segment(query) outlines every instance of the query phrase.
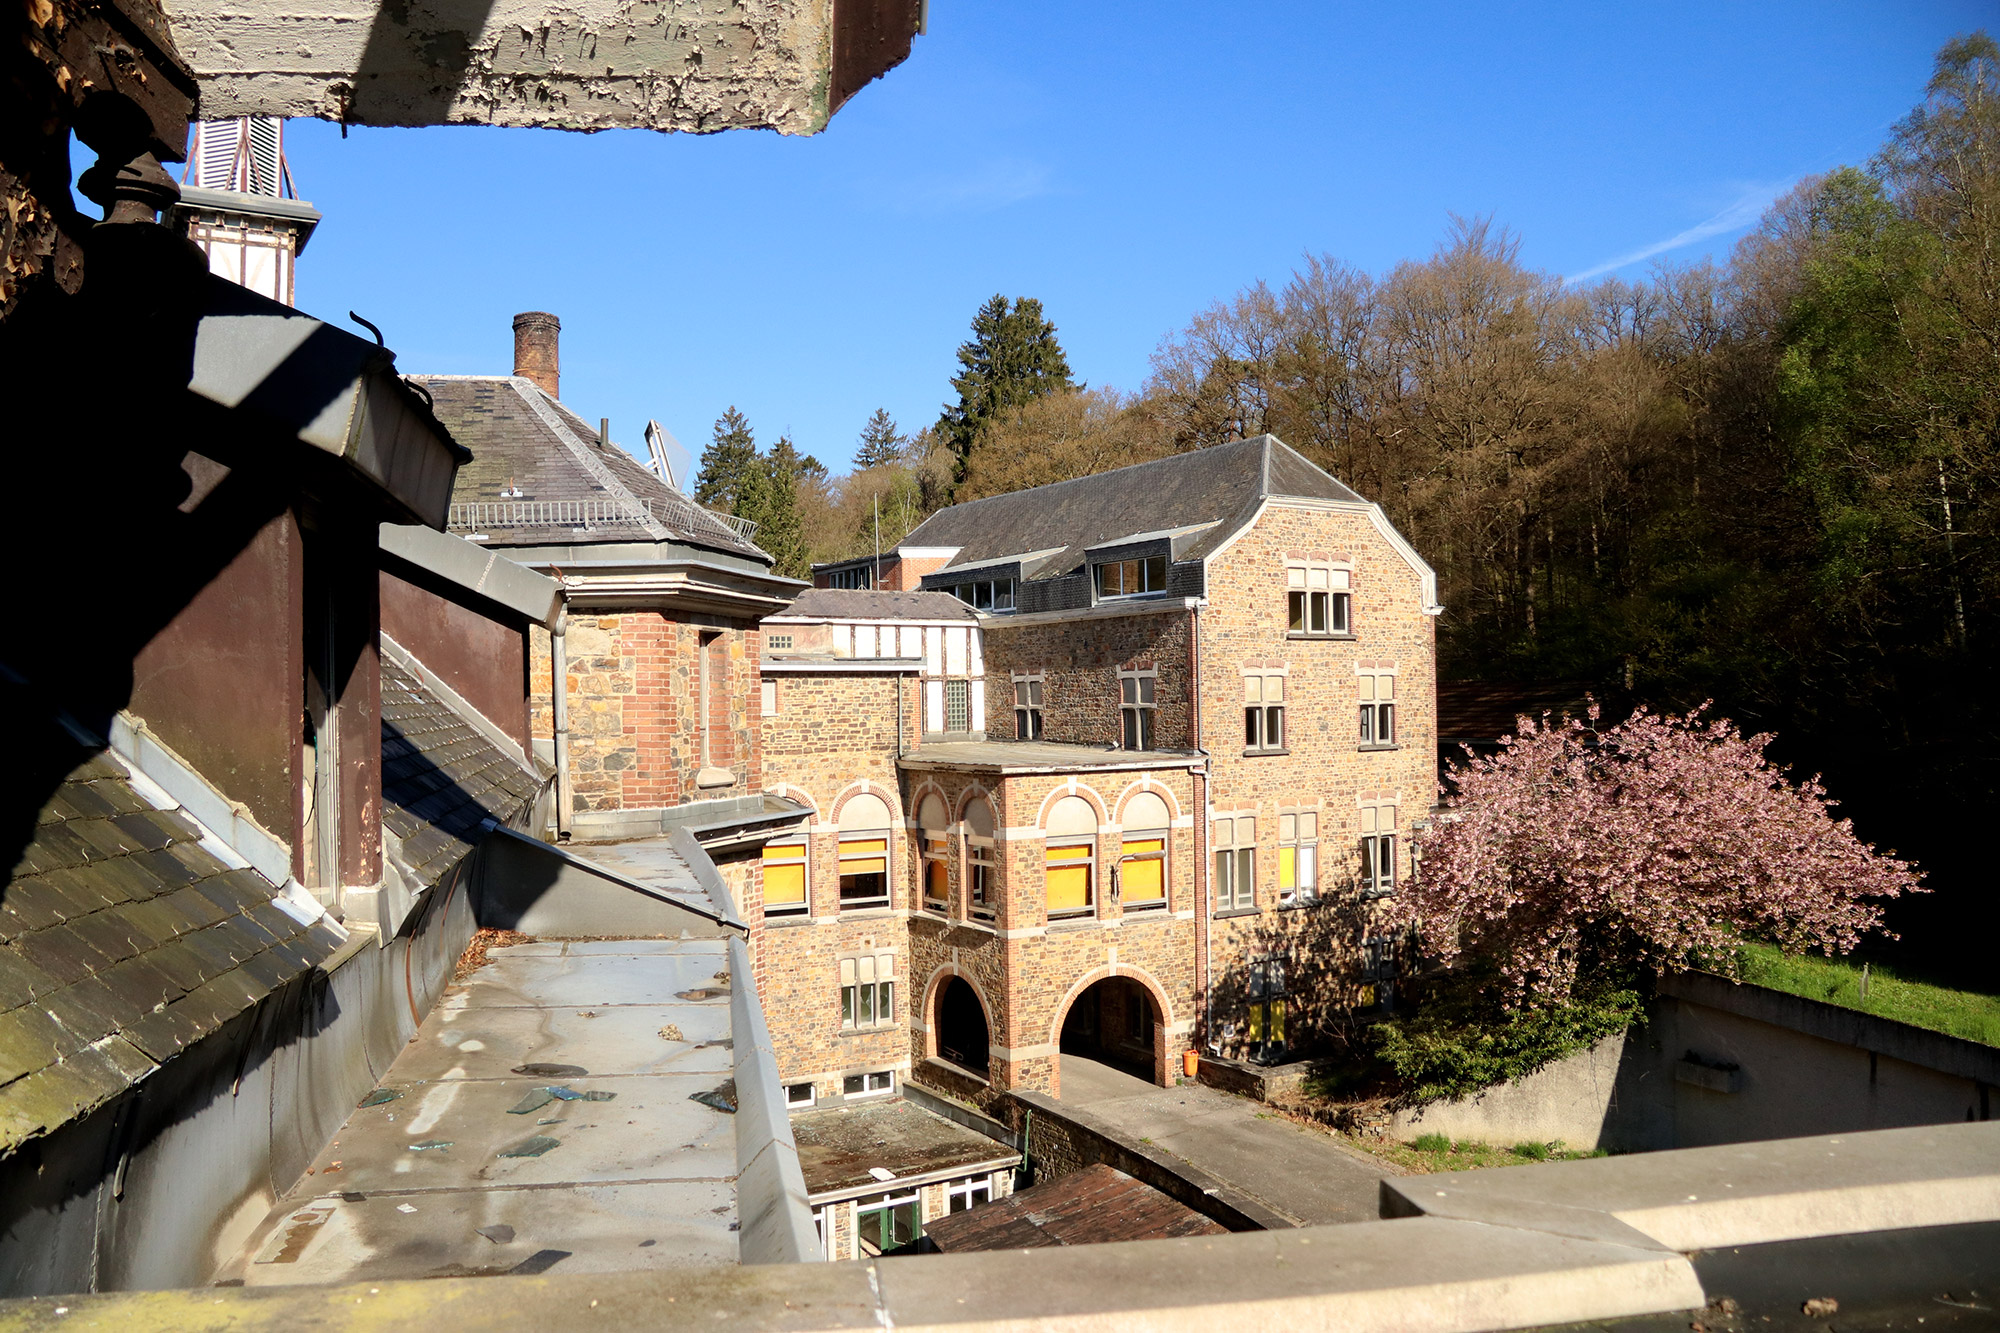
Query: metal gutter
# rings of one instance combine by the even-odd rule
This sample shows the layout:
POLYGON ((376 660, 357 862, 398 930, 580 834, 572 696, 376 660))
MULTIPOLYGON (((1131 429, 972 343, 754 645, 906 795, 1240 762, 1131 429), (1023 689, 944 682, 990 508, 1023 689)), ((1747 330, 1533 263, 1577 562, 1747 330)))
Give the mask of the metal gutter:
POLYGON ((737 1103, 735 1123, 737 1156, 736 1205, 739 1229, 739 1259, 745 1265, 793 1264, 825 1260, 817 1235, 778 1070, 776 1051, 759 1001, 750 952, 742 939, 732 936, 728 942, 730 965, 730 1010, 737 1103))
POLYGON ((533 623, 556 632, 563 618, 563 588, 557 580, 532 570, 495 551, 427 526, 384 523, 379 526, 378 543, 388 572, 400 573, 403 568, 435 577, 482 598, 533 623))

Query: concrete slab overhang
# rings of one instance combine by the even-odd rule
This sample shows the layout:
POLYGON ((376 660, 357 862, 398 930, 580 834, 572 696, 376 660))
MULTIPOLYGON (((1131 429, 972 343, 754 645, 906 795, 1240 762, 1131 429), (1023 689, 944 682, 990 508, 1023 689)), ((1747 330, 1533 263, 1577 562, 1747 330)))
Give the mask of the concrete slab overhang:
POLYGON ((924 0, 747 0, 720 6, 693 0, 415 0, 329 0, 304 8, 271 0, 174 0, 166 6, 174 42, 198 80, 204 116, 310 116, 347 124, 411 126, 482 124, 572 129, 643 128, 697 132, 756 127, 791 134, 814 134, 860 88, 907 58, 922 21, 924 0))
POLYGON ((396 372, 393 353, 379 345, 213 275, 204 277, 188 389, 255 427, 254 435, 290 440, 337 461, 386 501, 385 516, 442 528, 458 466, 470 457, 396 372))

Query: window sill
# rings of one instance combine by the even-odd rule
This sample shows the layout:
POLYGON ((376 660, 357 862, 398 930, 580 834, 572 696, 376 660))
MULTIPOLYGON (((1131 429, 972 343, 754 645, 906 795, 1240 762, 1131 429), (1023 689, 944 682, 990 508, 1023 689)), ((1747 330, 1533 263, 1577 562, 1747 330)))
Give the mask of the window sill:
POLYGON ((1222 920, 1257 916, 1262 912, 1260 908, 1254 906, 1246 908, 1235 908, 1220 910, 1213 913, 1213 919, 1222 920))
POLYGON ((890 914, 894 910, 888 902, 872 902, 853 904, 844 902, 839 905, 838 915, 850 917, 859 917, 890 914))
POLYGON ((1047 923, 1047 929, 1051 931, 1099 929, 1108 923, 1092 914, 1050 919, 1047 923))
POLYGON ((1316 893, 1311 896, 1302 899, 1280 900, 1276 905, 1279 910, 1284 911, 1302 910, 1314 908, 1322 904, 1324 900, 1316 893))
POLYGON ((1375 901, 1392 897, 1396 892, 1394 888, 1374 888, 1361 890, 1358 896, 1361 901, 1375 901))
POLYGON ((869 1036, 887 1032, 893 1032, 903 1026, 899 1023, 878 1024, 868 1026, 846 1027, 839 1028, 839 1036, 843 1038, 869 1036))
POLYGON ((1357 746, 1357 750, 1364 753, 1371 752, 1387 752, 1399 750, 1404 747, 1397 743, 1385 744, 1375 743, 1377 744, 1361 744, 1357 746))
POLYGON ((763 926, 771 928, 781 928, 813 925, 816 919, 808 913, 788 913, 774 916, 766 912, 763 921, 763 926))
POLYGON ((1290 640, 1312 640, 1344 642, 1353 642, 1359 637, 1352 631, 1336 633, 1316 633, 1304 631, 1288 631, 1285 637, 1290 640))
POLYGON ((1287 748, 1263 748, 1253 749, 1247 748, 1242 752, 1245 757, 1270 757, 1287 756, 1292 752, 1287 748))

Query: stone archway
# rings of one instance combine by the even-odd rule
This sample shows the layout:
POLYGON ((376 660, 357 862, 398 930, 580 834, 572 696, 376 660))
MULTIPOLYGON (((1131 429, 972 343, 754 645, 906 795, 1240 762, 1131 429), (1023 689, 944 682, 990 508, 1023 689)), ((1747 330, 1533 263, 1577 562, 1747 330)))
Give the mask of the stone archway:
POLYGON ((990 1029, 984 1006, 974 987, 963 976, 949 975, 937 986, 931 1019, 933 1040, 937 1058, 982 1079, 989 1079, 990 1029))
POLYGON ((1061 1065, 1064 1057, 1074 1057, 1159 1086, 1169 1085, 1165 1048, 1165 1026, 1171 1019, 1161 996, 1149 978, 1123 971, 1094 977, 1074 990, 1059 1016, 1055 1031, 1057 1070, 1054 1082, 1057 1097, 1062 1095, 1061 1065))

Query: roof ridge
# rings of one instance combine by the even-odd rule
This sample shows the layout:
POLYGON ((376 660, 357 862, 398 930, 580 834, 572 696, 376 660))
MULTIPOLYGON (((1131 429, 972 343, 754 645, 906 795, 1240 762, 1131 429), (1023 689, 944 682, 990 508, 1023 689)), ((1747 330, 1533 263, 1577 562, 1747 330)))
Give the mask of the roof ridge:
MULTIPOLYGON (((998 500, 1053 490, 1099 479, 1125 471, 1191 460, 1255 442, 1262 436, 1241 439, 1217 445, 1203 446, 1113 468, 1036 486, 973 499, 949 506, 929 517, 934 518, 955 509, 968 508, 998 500)), ((920 525, 897 546, 902 545, 924 525, 920 525)))
POLYGON ((559 440, 573 457, 601 485, 631 506, 635 520, 656 540, 671 540, 671 532, 653 516, 649 505, 631 492, 603 462, 589 455, 588 448, 548 405, 543 399, 554 400, 546 391, 524 376, 505 377, 541 420, 557 433, 559 440))

